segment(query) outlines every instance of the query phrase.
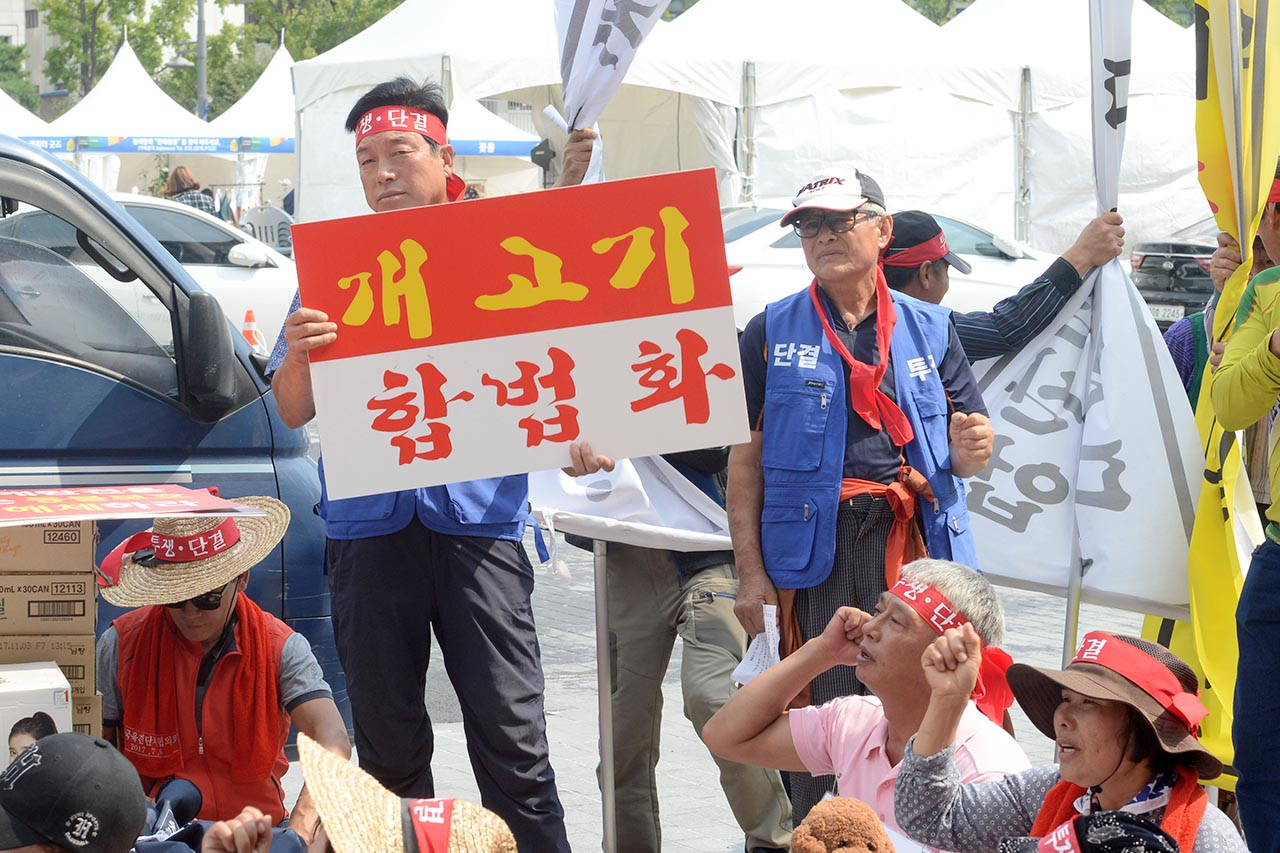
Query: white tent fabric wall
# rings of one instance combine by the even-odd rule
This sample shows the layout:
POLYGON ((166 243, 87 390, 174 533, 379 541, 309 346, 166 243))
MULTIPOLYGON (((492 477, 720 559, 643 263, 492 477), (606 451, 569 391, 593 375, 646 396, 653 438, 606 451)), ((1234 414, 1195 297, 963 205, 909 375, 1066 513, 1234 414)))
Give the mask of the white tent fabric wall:
POLYGON ((834 165, 853 166, 872 176, 880 184, 890 210, 925 209, 966 219, 1003 234, 1013 234, 1014 172, 1015 149, 1007 109, 939 92, 904 86, 896 89, 827 91, 762 107, 757 112, 755 198, 758 206, 788 206, 798 187, 813 174, 834 165))
MULTIPOLYGON (((606 175, 613 180, 684 170, 712 167, 717 169, 721 205, 736 204, 740 196, 740 181, 734 154, 735 109, 727 105, 677 92, 624 83, 607 108, 599 122, 600 131, 605 141, 606 175)), ((497 97, 532 104, 535 129, 544 137, 548 138, 557 152, 562 151, 567 138, 542 115, 543 106, 551 105, 562 108, 559 84, 533 87, 500 93, 497 97)))
MULTIPOLYGON (((1030 67, 1032 108, 1028 123, 1029 243, 1056 252, 1066 248, 1095 211, 1089 159, 1091 148, 1087 0, 978 0, 942 28, 942 42, 920 73, 938 75, 952 91, 1008 109, 1010 139, 1018 117, 1021 68, 1030 67)), ((1121 212, 1126 216, 1127 243, 1162 237, 1209 215, 1197 183, 1194 129, 1194 36, 1144 2, 1133 5, 1132 76, 1130 80, 1128 138, 1121 179, 1121 212)))

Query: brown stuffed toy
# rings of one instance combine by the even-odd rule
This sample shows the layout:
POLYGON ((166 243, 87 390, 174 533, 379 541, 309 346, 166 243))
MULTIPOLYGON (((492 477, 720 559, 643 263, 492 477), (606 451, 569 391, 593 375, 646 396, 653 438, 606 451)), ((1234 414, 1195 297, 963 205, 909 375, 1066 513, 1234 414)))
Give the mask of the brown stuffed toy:
POLYGON ((857 799, 836 797, 824 800, 814 806, 793 834, 791 853, 894 853, 894 847, 877 815, 869 805, 857 799))

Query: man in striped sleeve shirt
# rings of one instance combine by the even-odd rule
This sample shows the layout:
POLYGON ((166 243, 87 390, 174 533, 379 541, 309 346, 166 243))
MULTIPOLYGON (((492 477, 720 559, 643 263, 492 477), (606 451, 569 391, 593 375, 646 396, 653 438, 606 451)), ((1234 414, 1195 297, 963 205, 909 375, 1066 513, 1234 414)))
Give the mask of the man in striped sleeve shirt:
MULTIPOLYGON (((1117 213, 1108 213, 1089 222, 1073 245, 1035 281, 995 305, 993 310, 954 314, 954 326, 970 363, 1016 352, 1046 328, 1073 295, 1090 269, 1118 256, 1123 245, 1122 217, 1117 213)), ((905 211, 894 215, 893 239, 883 256, 885 278, 890 288, 930 303, 940 304, 949 289, 949 267, 968 275, 971 266, 949 249, 941 228, 932 216, 920 211, 905 211)))

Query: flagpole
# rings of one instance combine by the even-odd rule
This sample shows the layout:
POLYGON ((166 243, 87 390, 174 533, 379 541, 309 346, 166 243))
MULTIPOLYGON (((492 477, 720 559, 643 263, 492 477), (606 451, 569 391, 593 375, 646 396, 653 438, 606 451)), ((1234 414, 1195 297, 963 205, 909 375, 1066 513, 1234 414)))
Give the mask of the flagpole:
POLYGON ((612 665, 609 638, 609 623, 606 568, 608 542, 596 537, 593 542, 596 631, 596 645, 599 717, 600 786, 602 798, 602 814, 603 830, 602 847, 604 853, 616 853, 616 818, 612 704, 612 665))
POLYGON ((1242 53, 1241 36, 1241 14, 1238 0, 1228 0, 1229 40, 1231 55, 1231 79, 1233 106, 1233 149, 1235 153, 1234 164, 1235 179, 1234 196, 1236 211, 1237 238, 1241 243, 1241 254, 1246 255, 1252 250, 1245 246, 1243 239, 1247 226, 1244 196, 1243 131, 1243 102, 1241 76, 1242 53))

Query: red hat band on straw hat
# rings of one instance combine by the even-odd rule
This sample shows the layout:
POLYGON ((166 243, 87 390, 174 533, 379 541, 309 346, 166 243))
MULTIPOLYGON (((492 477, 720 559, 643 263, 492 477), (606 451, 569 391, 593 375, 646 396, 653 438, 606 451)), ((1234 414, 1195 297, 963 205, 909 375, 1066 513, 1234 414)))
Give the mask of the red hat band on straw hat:
POLYGON ((105 557, 97 571, 97 582, 99 586, 116 586, 119 582, 123 556, 147 548, 152 550, 157 561, 169 563, 187 563, 206 559, 228 550, 240 540, 240 530, 233 517, 227 517, 216 527, 193 535, 183 536, 167 534, 151 530, 133 535, 117 546, 105 557))
POLYGON ((1197 695, 1186 691, 1179 680, 1167 667, 1135 647, 1104 632, 1091 632, 1086 635, 1071 664, 1083 663, 1099 665, 1116 673, 1139 687, 1164 708, 1184 723, 1191 734, 1196 734, 1200 721, 1209 714, 1197 695))
POLYGON ((408 810, 414 836, 418 846, 418 853, 448 853, 452 821, 454 799, 414 799, 409 803, 408 810))

